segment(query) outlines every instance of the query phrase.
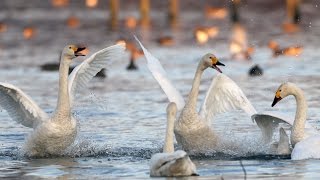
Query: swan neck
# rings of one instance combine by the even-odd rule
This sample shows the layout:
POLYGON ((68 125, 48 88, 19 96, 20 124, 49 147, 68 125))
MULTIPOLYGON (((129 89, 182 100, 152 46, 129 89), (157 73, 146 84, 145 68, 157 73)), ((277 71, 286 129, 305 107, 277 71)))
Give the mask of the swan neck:
POLYGON ((163 151, 165 153, 173 153, 174 151, 174 126, 175 118, 175 114, 171 113, 167 113, 167 123, 166 134, 164 146, 163 151))
POLYGON ((294 145, 300 141, 303 140, 304 136, 305 123, 307 116, 307 103, 302 90, 298 88, 294 88, 292 93, 294 96, 296 100, 297 106, 295 118, 295 120, 293 124, 291 137, 292 141, 293 146, 294 145))
POLYGON ((188 98, 188 103, 187 101, 186 106, 191 106, 196 112, 196 107, 199 91, 200 81, 201 83, 201 77, 203 72, 205 68, 203 66, 201 62, 200 62, 197 68, 194 78, 191 91, 190 92, 188 98))
POLYGON ((69 67, 71 63, 71 59, 69 57, 63 56, 62 57, 60 62, 59 73, 59 86, 58 97, 58 101, 55 113, 55 116, 70 116, 70 105, 68 87, 68 79, 69 67))

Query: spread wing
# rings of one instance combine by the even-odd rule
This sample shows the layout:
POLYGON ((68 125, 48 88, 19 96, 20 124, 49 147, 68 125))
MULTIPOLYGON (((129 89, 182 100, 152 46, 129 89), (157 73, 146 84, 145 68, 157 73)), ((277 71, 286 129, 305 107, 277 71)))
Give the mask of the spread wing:
MULTIPOLYGON (((292 126, 294 122, 294 118, 284 114, 282 114, 278 112, 263 112, 265 113, 251 115, 252 120, 256 122, 258 126, 261 130, 263 139, 267 142, 271 142, 275 129, 277 128, 280 123, 287 124, 291 126, 292 126)), ((305 124, 305 133, 308 135, 317 134, 317 130, 306 121, 305 124)))
POLYGON ((135 35, 136 39, 140 45, 142 49, 147 60, 147 65, 153 76, 157 81, 164 92, 167 96, 170 102, 175 102, 177 105, 178 110, 180 110, 184 107, 185 103, 185 102, 180 92, 176 89, 167 76, 166 72, 163 68, 161 64, 158 59, 153 56, 142 44, 135 35))
POLYGON ((200 110, 200 114, 205 120, 209 122, 216 114, 226 112, 235 109, 240 109, 244 110, 247 114, 251 116, 256 113, 256 111, 238 85, 228 77, 220 72, 213 80, 207 93, 204 101, 200 110))
POLYGON ((70 103, 73 104, 73 100, 75 96, 76 90, 86 86, 89 81, 102 69, 107 67, 110 63, 117 60, 121 58, 124 53, 125 48, 124 45, 118 44, 119 45, 114 45, 101 50, 95 53, 85 60, 74 69, 70 75, 68 79, 68 87, 70 98, 70 103))
POLYGON ((0 83, 0 106, 7 111, 10 117, 17 122, 27 127, 34 127, 42 121, 47 120, 48 116, 30 97, 18 88, 10 84, 6 83, 0 83))

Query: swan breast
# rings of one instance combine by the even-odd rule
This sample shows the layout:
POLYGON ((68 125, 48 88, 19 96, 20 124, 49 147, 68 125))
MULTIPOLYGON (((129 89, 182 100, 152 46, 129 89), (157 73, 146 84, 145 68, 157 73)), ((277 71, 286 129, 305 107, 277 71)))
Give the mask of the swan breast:
POLYGON ((52 154, 55 155, 60 154, 69 146, 74 142, 77 132, 77 124, 75 119, 71 118, 68 123, 61 123, 57 122, 49 121, 44 122, 38 126, 34 130, 28 137, 25 146, 26 153, 32 156, 36 155, 39 156, 44 156, 48 154, 52 154))

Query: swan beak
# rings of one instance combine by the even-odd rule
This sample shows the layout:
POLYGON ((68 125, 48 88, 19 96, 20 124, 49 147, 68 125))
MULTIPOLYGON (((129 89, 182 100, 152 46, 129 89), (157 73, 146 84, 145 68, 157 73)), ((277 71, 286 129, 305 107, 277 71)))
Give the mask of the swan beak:
POLYGON ((222 66, 226 66, 224 64, 218 61, 217 60, 215 64, 211 64, 213 65, 211 67, 221 73, 222 73, 222 72, 218 66, 218 65, 222 66))
POLYGON ((279 95, 279 97, 275 96, 274 100, 271 106, 272 107, 278 102, 282 99, 279 95))
POLYGON ((77 47, 77 48, 74 53, 76 57, 79 56, 85 56, 85 54, 83 54, 80 52, 86 49, 86 47, 77 47))

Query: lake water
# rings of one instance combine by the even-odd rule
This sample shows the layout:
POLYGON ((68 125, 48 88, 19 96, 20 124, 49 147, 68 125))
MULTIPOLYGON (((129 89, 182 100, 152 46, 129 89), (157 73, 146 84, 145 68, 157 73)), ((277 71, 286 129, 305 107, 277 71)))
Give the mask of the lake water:
MULTIPOLYGON (((266 18, 257 11, 266 11, 263 7, 250 11, 242 9, 248 32, 249 42, 256 47, 252 62, 230 61, 228 49, 230 26, 228 20, 218 21, 203 20, 204 25, 213 24, 221 27, 221 35, 207 44, 200 46, 193 40, 192 27, 199 24, 193 21, 203 15, 189 10, 181 17, 181 28, 176 32, 167 28, 163 20, 165 16, 158 11, 154 12, 153 17, 161 22, 149 30, 133 31, 121 28, 116 32, 110 31, 106 26, 106 13, 103 7, 96 9, 87 9, 73 2, 71 8, 52 9, 44 1, 33 1, 30 6, 7 0, 1 8, 0 20, 8 24, 8 31, 0 35, 0 81, 14 84, 29 95, 47 112, 53 112, 56 103, 58 84, 58 72, 46 72, 40 70, 39 65, 49 62, 57 62, 62 48, 65 44, 72 42, 84 42, 89 48, 91 53, 105 46, 113 44, 120 37, 132 38, 132 34, 137 34, 151 53, 160 59, 170 78, 186 98, 188 94, 199 58, 207 52, 214 52, 226 66, 221 68, 223 72, 235 81, 242 89, 258 112, 269 111, 279 111, 294 117, 296 104, 293 97, 284 99, 275 107, 271 107, 275 91, 282 82, 288 81, 296 83, 305 91, 309 107, 307 120, 318 129, 320 128, 319 98, 320 90, 320 72, 319 37, 319 9, 313 1, 307 2, 302 6, 304 17, 301 27, 301 31, 293 35, 282 34, 280 26, 285 13, 282 9, 269 5, 275 11, 266 18), (301 56, 271 58, 271 52, 267 47, 267 41, 274 39, 284 45, 299 44, 305 46, 301 56), (172 47, 160 47, 154 41, 158 36, 167 34, 176 35, 177 44, 172 47), (24 26, 31 25, 37 28, 37 34, 33 40, 24 40, 21 32, 24 26), (64 23, 69 14, 80 17, 81 26, 77 29, 69 29, 64 23), (263 76, 250 78, 247 74, 248 70, 254 64, 259 64, 264 70, 263 76)), ((140 70, 131 72, 124 70, 128 63, 127 57, 112 64, 107 71, 108 77, 104 79, 96 78, 91 81, 88 87, 80 92, 74 107, 74 114, 80 125, 76 142, 62 157, 43 158, 39 159, 25 157, 21 149, 26 137, 32 130, 14 122, 3 109, 0 113, 0 178, 62 178, 81 179, 106 178, 149 179, 149 160, 152 154, 160 152, 163 144, 166 121, 166 108, 168 100, 146 67, 146 60, 142 57, 136 62, 140 70)), ((199 177, 191 177, 185 179, 240 179, 247 178, 284 179, 320 179, 320 160, 291 161, 289 156, 277 156, 272 154, 267 147, 262 144, 259 138, 260 133, 258 128, 243 111, 234 111, 217 116, 211 124, 221 138, 222 146, 212 153, 191 156, 198 169, 199 177)), ((213 77, 218 73, 208 68, 203 75, 200 88, 199 107, 213 77)), ((121 18, 134 13, 134 2, 123 6, 131 11, 123 13, 121 18)), ((254 9, 251 4, 252 0, 248 4, 248 9, 254 9)), ((261 6, 266 4, 261 1, 261 6)))

